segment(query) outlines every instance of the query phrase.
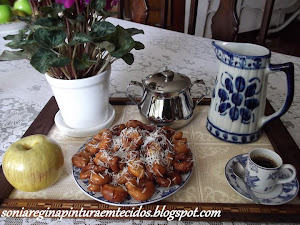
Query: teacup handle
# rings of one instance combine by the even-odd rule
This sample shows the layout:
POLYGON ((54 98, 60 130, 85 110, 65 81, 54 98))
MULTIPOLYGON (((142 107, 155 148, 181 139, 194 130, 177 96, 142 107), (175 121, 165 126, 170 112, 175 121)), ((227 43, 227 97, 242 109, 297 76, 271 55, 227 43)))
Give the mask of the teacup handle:
POLYGON ((205 83, 202 79, 200 80, 194 80, 196 81, 192 82, 191 87, 195 84, 200 84, 204 86, 206 91, 205 90, 205 94, 202 94, 195 102, 193 108, 195 108, 196 104, 197 106, 199 102, 207 95, 208 91, 207 87, 206 87, 205 83))
POLYGON ((277 183, 279 184, 291 182, 294 178, 295 180, 296 174, 296 170, 294 166, 290 164, 283 164, 280 169, 280 173, 285 173, 281 170, 285 170, 288 169, 292 170, 292 175, 290 177, 286 178, 278 179, 277 183))
POLYGON ((292 103, 294 94, 294 67, 293 63, 289 62, 288 63, 280 64, 269 64, 268 68, 269 72, 277 71, 281 71, 285 72, 287 80, 287 92, 286 99, 283 105, 279 110, 272 114, 268 116, 263 116, 260 120, 260 125, 262 126, 271 121, 281 116, 288 111, 292 103))
POLYGON ((142 88, 144 92, 144 89, 143 84, 137 81, 132 81, 128 84, 126 94, 128 98, 138 106, 140 106, 142 102, 140 100, 140 102, 136 100, 136 98, 130 94, 129 95, 129 90, 130 86, 138 86, 142 88))

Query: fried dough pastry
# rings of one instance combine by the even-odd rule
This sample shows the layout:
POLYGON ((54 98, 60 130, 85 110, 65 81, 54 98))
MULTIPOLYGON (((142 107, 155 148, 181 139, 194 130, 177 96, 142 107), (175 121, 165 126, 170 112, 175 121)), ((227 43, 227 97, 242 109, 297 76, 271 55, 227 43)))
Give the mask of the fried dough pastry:
POLYGON ((138 201, 145 201, 151 198, 155 192, 156 187, 159 186, 168 188, 173 185, 180 185, 182 182, 182 175, 191 171, 193 166, 193 158, 186 138, 184 138, 182 132, 178 132, 168 127, 158 127, 154 125, 145 124, 137 120, 130 120, 125 124, 120 124, 115 126, 110 129, 103 129, 90 140, 86 144, 83 151, 76 154, 72 157, 72 163, 77 167, 81 168, 80 179, 88 179, 89 183, 88 190, 94 192, 100 192, 106 200, 119 203, 124 201, 129 195, 138 201))

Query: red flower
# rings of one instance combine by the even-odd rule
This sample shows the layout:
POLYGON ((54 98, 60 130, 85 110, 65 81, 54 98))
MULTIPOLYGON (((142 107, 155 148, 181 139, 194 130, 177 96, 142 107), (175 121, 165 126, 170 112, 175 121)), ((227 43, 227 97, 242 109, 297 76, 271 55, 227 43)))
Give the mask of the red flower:
MULTIPOLYGON (((55 0, 55 2, 59 4, 63 4, 65 8, 70 8, 75 2, 75 0, 55 0)), ((84 6, 83 4, 83 1, 81 0, 79 2, 79 6, 82 10, 84 6)), ((91 0, 84 0, 84 2, 88 4, 90 1, 91 0)))
POLYGON ((59 4, 63 4, 65 8, 70 8, 75 2, 75 0, 55 0, 55 2, 59 4))
POLYGON ((106 6, 103 8, 107 11, 109 11, 113 8, 112 7, 117 5, 119 1, 120 0, 106 0, 106 6))
MULTIPOLYGON (((63 4, 65 8, 70 8, 73 4, 74 6, 74 4, 76 0, 55 0, 55 2, 59 4, 63 4)), ((113 8, 112 7, 117 5, 119 1, 120 0, 106 0, 106 6, 103 8, 107 11, 109 11, 113 8)), ((84 2, 87 4, 91 1, 89 0, 77 0, 80 8, 83 9, 84 5, 83 1, 84 2)))

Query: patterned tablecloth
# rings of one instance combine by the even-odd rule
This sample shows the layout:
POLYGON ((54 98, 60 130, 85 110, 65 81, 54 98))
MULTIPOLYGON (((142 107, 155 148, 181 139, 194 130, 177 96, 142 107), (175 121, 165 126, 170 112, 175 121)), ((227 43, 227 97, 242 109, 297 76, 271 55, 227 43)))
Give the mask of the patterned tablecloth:
MULTIPOLYGON (((112 23, 119 24, 125 27, 135 27, 144 30, 145 35, 137 35, 136 39, 145 44, 145 50, 134 52, 135 60, 133 65, 129 66, 120 60, 114 63, 112 67, 111 84, 111 97, 125 97, 127 84, 132 80, 140 81, 147 75, 163 70, 167 68, 186 75, 193 79, 204 79, 210 93, 213 87, 218 68, 218 62, 211 45, 211 40, 203 38, 175 32, 133 23, 115 19, 111 19, 112 23)), ((52 95, 51 90, 43 75, 34 70, 28 62, 24 60, 9 62, 0 62, 0 163, 7 147, 20 138, 52 95)), ((197 197, 188 194, 181 196, 188 199, 211 202, 218 200, 224 202, 247 202, 230 189, 223 176, 218 185, 225 185, 226 189, 221 189, 205 180, 207 176, 222 176, 224 172, 224 162, 208 167, 206 158, 213 157, 219 158, 225 161, 235 155, 247 152, 253 146, 239 145, 235 150, 226 148, 223 142, 218 141, 207 133, 193 133, 193 125, 185 128, 185 133, 189 139, 196 139, 193 149, 202 149, 194 155, 202 162, 197 168, 202 171, 192 174, 203 181, 203 188, 196 190, 198 193, 197 197), (212 174, 211 170, 219 172, 212 174), (208 151, 213 155, 206 155, 208 151), (226 154, 227 158, 222 156, 226 154)), ((281 119, 296 142, 300 146, 300 65, 300 58, 276 53, 272 53, 271 63, 293 62, 295 66, 295 97, 291 108, 281 119)), ((61 221, 50 219, 38 222, 34 219, 16 219, 0 218, 0 224, 43 224, 47 223, 54 224, 102 224, 115 223, 156 224, 161 224, 160 222, 142 221, 123 221, 68 219, 61 221)), ((275 109, 280 108, 285 98, 286 83, 284 74, 270 74, 267 96, 275 109)), ((51 132, 58 140, 62 139, 55 126, 51 132)), ((71 142, 80 146, 84 140, 71 138, 71 142)), ((204 127, 204 119, 198 122, 196 118, 193 123, 204 127)), ((0 39, 0 53, 4 48, 4 41, 0 39)), ((191 179, 187 188, 198 189, 193 185, 189 184, 194 181, 191 179)), ((198 94, 195 89, 194 98, 198 94)), ((272 147, 267 142, 266 147, 272 147)), ((17 197, 19 193, 13 193, 17 197)))

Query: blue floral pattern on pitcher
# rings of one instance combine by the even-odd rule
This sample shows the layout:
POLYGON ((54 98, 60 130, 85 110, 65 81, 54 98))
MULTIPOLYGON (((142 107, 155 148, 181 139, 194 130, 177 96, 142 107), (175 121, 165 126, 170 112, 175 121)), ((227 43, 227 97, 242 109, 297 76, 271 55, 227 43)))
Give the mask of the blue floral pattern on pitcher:
MULTIPOLYGON (((221 86, 223 87, 218 89, 217 94, 220 99, 219 105, 216 105, 216 109, 220 114, 220 115, 224 116, 228 114, 232 121, 235 121, 240 119, 243 124, 248 124, 255 121, 255 117, 252 111, 259 106, 259 100, 253 96, 259 94, 261 90, 261 84, 260 79, 256 77, 248 80, 248 86, 246 86, 246 80, 241 76, 239 76, 234 79, 230 73, 226 72, 221 74, 221 86)), ((216 92, 214 88, 213 92, 212 97, 215 98, 216 92)))
POLYGON ((214 50, 216 54, 217 58, 225 64, 236 68, 248 70, 265 69, 265 64, 266 56, 261 57, 257 56, 245 56, 241 55, 233 54, 229 52, 219 48, 215 46, 214 50))

